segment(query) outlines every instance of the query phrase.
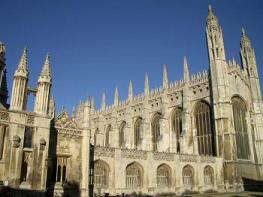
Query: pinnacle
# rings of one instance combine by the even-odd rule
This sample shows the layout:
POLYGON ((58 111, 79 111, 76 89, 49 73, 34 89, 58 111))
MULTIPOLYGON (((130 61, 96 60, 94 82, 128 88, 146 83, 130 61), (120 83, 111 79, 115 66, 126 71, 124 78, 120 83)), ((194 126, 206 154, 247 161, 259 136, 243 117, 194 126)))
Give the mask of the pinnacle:
POLYGON ((51 76, 50 69, 50 56, 48 53, 46 56, 45 62, 42 68, 41 76, 51 76))
POLYGON ((27 71, 28 66, 27 55, 27 48, 24 48, 23 51, 20 61, 18 67, 18 69, 25 70, 27 71))

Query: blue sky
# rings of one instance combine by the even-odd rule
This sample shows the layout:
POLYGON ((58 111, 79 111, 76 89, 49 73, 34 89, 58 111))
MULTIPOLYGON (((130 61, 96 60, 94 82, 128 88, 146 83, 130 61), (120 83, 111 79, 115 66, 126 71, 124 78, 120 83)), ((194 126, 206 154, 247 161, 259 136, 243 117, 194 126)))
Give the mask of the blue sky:
POLYGON ((133 81, 135 94, 142 92, 144 87, 144 74, 148 72, 151 89, 162 85, 162 72, 163 64, 167 64, 169 80, 173 81, 182 78, 183 55, 187 55, 191 74, 202 70, 208 67, 208 60, 205 35, 205 27, 208 5, 211 4, 215 11, 223 30, 227 60, 234 56, 239 63, 239 46, 241 34, 241 27, 244 26, 251 40, 256 53, 260 76, 263 76, 263 1, 259 0, 224 0, 212 1, 204 0, 200 1, 192 0, 179 1, 175 0, 134 0, 130 1, 116 0, 95 1, 51 0, 40 1, 30 0, 22 1, 2 0, 0 4, 1 8, 1 23, 0 40, 6 44, 7 52, 7 63, 9 94, 11 96, 12 77, 15 69, 20 59, 22 51, 25 45, 28 49, 30 77, 29 85, 35 87, 47 51, 51 54, 53 82, 52 92, 56 101, 57 111, 61 111, 63 105, 71 112, 73 106, 78 104, 80 99, 84 100, 89 96, 95 96, 96 107, 100 107, 101 93, 106 90, 107 103, 112 104, 115 86, 119 88, 120 99, 124 100, 127 96, 129 79, 133 81))

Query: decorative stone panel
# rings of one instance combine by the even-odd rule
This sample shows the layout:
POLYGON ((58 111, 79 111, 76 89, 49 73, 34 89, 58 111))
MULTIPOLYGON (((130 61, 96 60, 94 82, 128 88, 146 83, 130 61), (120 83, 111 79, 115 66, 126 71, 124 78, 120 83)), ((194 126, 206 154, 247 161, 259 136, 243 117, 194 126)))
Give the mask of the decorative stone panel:
POLYGON ((123 158, 136 159, 146 160, 147 158, 147 152, 145 151, 134 150, 128 149, 122 149, 121 155, 123 158))
POLYGON ((197 156, 195 155, 179 155, 179 160, 182 162, 197 162, 197 156))
POLYGON ((106 147, 96 146, 94 148, 94 155, 96 156, 109 157, 113 158, 115 154, 115 149, 110 147, 106 147))
POLYGON ((176 154, 171 153, 159 152, 155 152, 153 155, 154 160, 161 160, 170 161, 174 161, 174 155, 176 154))

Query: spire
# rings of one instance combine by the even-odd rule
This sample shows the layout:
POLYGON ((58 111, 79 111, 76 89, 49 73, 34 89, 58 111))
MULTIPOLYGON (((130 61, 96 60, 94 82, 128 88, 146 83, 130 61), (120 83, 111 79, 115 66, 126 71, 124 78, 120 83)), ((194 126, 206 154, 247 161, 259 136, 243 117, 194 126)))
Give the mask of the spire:
POLYGON ((91 107, 94 111, 95 107, 94 96, 93 98, 92 96, 91 101, 91 107))
POLYGON ((190 80, 189 69, 187 59, 185 55, 184 60, 184 82, 189 82, 190 80))
POLYGON ((50 61, 50 55, 48 54, 47 53, 46 57, 43 67, 42 66, 41 76, 44 76, 51 77, 50 61))
POLYGON ((241 47, 246 48, 251 48, 251 44, 250 40, 247 35, 245 30, 242 26, 241 32, 242 30, 241 43, 241 47))
POLYGON ((129 85, 128 98, 128 100, 132 100, 133 98, 133 85, 131 80, 130 79, 129 85))
POLYGON ((26 72, 28 71, 28 67, 27 54, 27 49, 25 48, 24 47, 23 51, 20 61, 18 65, 17 71, 18 70, 22 70, 26 72))
POLYGON ((118 91, 118 87, 115 88, 114 102, 114 106, 118 106, 119 102, 119 96, 118 91))
POLYGON ((149 82, 147 72, 145 75, 145 79, 144 90, 145 96, 148 96, 150 91, 149 88, 149 82))
POLYGON ((208 6, 208 10, 207 23, 209 24, 213 24, 213 23, 218 25, 218 20, 211 5, 208 6))
POLYGON ((101 106, 101 110, 105 110, 106 108, 106 96, 105 92, 103 92, 102 97, 101 106))
POLYGON ((169 83, 168 79, 167 68, 166 69, 167 65, 165 64, 164 63, 163 70, 163 88, 164 90, 168 90, 169 83))

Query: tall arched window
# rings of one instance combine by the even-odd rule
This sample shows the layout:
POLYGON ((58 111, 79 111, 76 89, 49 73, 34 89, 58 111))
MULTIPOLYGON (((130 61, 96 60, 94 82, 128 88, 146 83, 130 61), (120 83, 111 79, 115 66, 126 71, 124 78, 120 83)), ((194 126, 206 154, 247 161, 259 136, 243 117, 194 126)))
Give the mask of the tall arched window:
POLYGON ((60 182, 61 180, 61 167, 62 166, 58 165, 57 172, 57 182, 60 182))
POLYGON ((108 176, 109 170, 108 165, 104 162, 100 160, 99 161, 95 161, 94 166, 94 184, 95 188, 107 188, 108 186, 108 176))
POLYGON ((62 182, 65 182, 66 180, 66 166, 63 166, 62 177, 62 182))
POLYGON ((111 125, 109 125, 106 130, 105 137, 105 146, 108 147, 110 146, 110 137, 111 125))
POLYGON ((180 136, 182 133, 182 110, 179 108, 178 108, 174 110, 172 117, 172 129, 176 136, 176 150, 179 154, 181 148, 180 145, 180 136))
POLYGON ((247 129, 246 116, 246 107, 244 102, 238 97, 234 97, 235 98, 232 98, 233 117, 234 119, 234 126, 236 137, 236 143, 237 157, 241 159, 249 159, 250 152, 249 145, 247 129))
POLYGON ((213 185, 214 181, 214 172, 212 167, 210 166, 206 166, 204 169, 204 184, 207 185, 211 185, 209 186, 213 185))
POLYGON ((160 165, 157 169, 157 186, 160 187, 169 187, 170 183, 170 176, 171 172, 170 167, 165 164, 160 165))
POLYGON ((135 148, 139 146, 140 144, 141 146, 142 136, 142 118, 138 118, 135 123, 134 128, 134 142, 135 148))
POLYGON ((121 123, 119 130, 119 147, 125 147, 125 140, 124 135, 125 137, 125 132, 126 122, 125 121, 121 123))
POLYGON ((129 188, 138 188, 142 187, 143 178, 142 174, 142 170, 140 166, 136 163, 131 163, 133 164, 128 165, 126 169, 126 187, 129 188))
POLYGON ((160 114, 155 114, 152 120, 151 126, 152 132, 152 145, 153 151, 157 151, 158 145, 158 141, 160 137, 160 114))
POLYGON ((211 123, 211 116, 210 107, 207 103, 203 102, 199 102, 196 106, 195 113, 195 117, 197 133, 198 146, 199 154, 202 155, 213 155, 215 154, 215 150, 214 137, 212 128, 211 123))
POLYGON ((184 185, 189 187, 193 186, 194 182, 194 171, 192 166, 188 165, 186 165, 183 169, 183 183, 184 185))

